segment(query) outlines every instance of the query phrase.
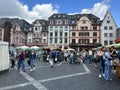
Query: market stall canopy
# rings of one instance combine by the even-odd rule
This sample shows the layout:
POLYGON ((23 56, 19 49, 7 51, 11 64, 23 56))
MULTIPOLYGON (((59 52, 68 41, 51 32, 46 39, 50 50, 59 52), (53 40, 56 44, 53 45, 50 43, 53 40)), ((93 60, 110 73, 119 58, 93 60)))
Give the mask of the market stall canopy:
POLYGON ((66 49, 63 49, 69 51, 74 51, 76 49, 70 48, 66 49))
POLYGON ((44 49, 51 49, 52 47, 53 51, 55 49, 59 49, 57 47, 53 46, 47 46, 43 47, 40 48, 44 49))
POLYGON ((115 41, 115 43, 120 43, 120 38, 117 38, 115 41))
POLYGON ((8 49, 12 51, 16 50, 16 47, 11 47, 8 49))
POLYGON ((33 46, 28 49, 33 50, 39 50, 41 48, 37 46, 33 46))
POLYGON ((30 47, 23 45, 25 46, 20 46, 15 49, 17 49, 28 50, 29 48, 30 47))

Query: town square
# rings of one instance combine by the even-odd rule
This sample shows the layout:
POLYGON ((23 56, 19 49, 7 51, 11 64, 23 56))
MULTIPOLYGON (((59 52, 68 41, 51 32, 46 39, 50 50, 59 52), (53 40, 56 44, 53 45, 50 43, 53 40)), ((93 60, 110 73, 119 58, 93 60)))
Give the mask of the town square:
POLYGON ((76 1, 52 0, 0 0, 0 90, 91 90, 120 90, 120 36, 120 20, 119 7, 118 0, 113 1, 111 0, 101 0, 91 1, 87 0, 81 1, 76 1))

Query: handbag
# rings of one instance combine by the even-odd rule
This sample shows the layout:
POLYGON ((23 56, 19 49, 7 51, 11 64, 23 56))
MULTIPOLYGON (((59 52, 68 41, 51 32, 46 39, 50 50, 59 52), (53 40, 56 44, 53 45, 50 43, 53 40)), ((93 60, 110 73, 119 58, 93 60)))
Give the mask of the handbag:
POLYGON ((57 61, 57 58, 55 58, 55 61, 57 61))
POLYGON ((27 62, 30 67, 30 60, 27 61, 27 62))

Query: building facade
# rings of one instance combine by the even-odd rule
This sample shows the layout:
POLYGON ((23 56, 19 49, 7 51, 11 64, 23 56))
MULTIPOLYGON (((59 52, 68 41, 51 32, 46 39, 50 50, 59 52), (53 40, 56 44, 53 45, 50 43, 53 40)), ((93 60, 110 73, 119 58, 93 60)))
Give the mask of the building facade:
POLYGON ((52 45, 53 46, 57 47, 58 48, 64 48, 69 47, 69 19, 67 14, 53 14, 50 18, 49 16, 49 20, 48 33, 48 46, 52 45))
POLYGON ((40 47, 47 46, 48 44, 48 21, 47 21, 43 19, 37 19, 39 20, 35 20, 33 23, 33 30, 32 34, 28 33, 31 35, 32 35, 32 43, 28 45, 35 46, 36 46, 36 45, 40 47))
POLYGON ((96 46, 96 48, 99 43, 100 45, 100 19, 96 16, 92 14, 78 14, 74 15, 70 15, 69 17, 70 19, 70 27, 69 25, 70 29, 70 47, 72 47, 79 51, 80 50, 83 48, 92 48, 96 46))
POLYGON ((17 46, 26 45, 27 39, 27 33, 29 30, 29 28, 30 24, 26 21, 22 19, 14 18, 1 18, 0 21, 0 26, 3 26, 3 31, 4 29, 3 33, 4 31, 3 40, 4 41, 10 42, 9 43, 9 45, 12 46, 17 46))
POLYGON ((111 13, 108 11, 107 11, 105 15, 103 21, 102 19, 101 28, 101 43, 103 46, 108 45, 114 44, 117 37, 117 26, 113 18, 111 13))

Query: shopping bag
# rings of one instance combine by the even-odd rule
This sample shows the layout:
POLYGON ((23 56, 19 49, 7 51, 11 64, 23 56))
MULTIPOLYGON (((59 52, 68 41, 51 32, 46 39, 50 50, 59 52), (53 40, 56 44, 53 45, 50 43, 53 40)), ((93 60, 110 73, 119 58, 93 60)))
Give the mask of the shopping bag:
POLYGON ((55 58, 55 61, 57 61, 57 58, 55 58))

